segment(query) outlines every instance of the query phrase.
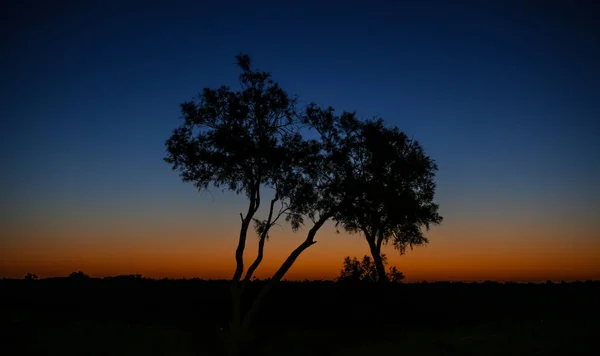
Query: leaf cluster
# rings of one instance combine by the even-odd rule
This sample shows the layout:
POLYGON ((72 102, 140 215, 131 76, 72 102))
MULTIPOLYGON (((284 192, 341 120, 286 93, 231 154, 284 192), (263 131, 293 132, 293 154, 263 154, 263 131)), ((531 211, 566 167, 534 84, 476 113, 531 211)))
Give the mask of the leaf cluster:
POLYGON ((422 231, 443 220, 434 201, 436 164, 425 152, 422 146, 397 128, 387 128, 382 120, 359 120, 354 112, 343 112, 338 115, 332 107, 324 108, 311 104, 298 114, 296 97, 288 95, 271 77, 269 73, 253 70, 249 56, 243 54, 236 57, 241 73, 239 77, 241 90, 235 91, 225 85, 215 89, 206 88, 196 99, 181 105, 183 122, 166 142, 167 154, 165 159, 179 174, 183 181, 192 182, 200 191, 213 186, 247 195, 251 202, 248 218, 253 220, 256 233, 262 237, 282 214, 294 230, 300 229, 306 218, 313 220, 332 217, 337 225, 352 233, 362 233, 378 247, 385 243, 391 243, 404 254, 405 248, 428 243, 422 231), (273 188, 281 207, 273 216, 273 204, 267 220, 252 218, 260 204, 260 190, 265 186, 273 188), (300 134, 302 127, 317 132, 317 138, 307 139, 300 134))
MULTIPOLYGON (((366 255, 360 261, 355 257, 345 256, 343 263, 343 267, 337 280, 339 282, 377 282, 379 278, 374 261, 370 256, 366 255)), ((387 274, 388 281, 397 283, 401 283, 405 277, 395 266, 391 266, 387 274)), ((382 254, 382 260, 385 266, 388 264, 387 257, 382 254)))

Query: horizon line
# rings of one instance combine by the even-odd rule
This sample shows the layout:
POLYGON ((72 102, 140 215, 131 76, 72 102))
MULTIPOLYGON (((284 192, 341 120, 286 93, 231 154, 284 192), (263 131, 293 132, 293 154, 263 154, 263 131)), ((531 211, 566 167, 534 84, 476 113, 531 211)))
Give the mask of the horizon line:
MULTIPOLYGON (((513 280, 476 279, 478 280, 436 280, 404 281, 398 284, 413 284, 436 283, 469 283, 482 284, 487 283, 510 284, 542 284, 550 282, 554 284, 569 283, 600 283, 600 279, 568 279, 564 280, 550 279, 513 280)), ((140 274, 123 274, 119 275, 95 277, 87 275, 82 279, 89 279, 100 280, 125 277, 129 278, 150 280, 157 281, 165 280, 172 281, 190 281, 194 280, 199 281, 222 282, 231 282, 231 279, 219 278, 183 277, 178 278, 168 277, 147 277, 140 274)), ((304 279, 282 279, 281 282, 328 282, 337 283, 336 279, 312 279, 306 278, 304 279)), ((40 281, 42 280, 63 279, 74 279, 78 277, 62 276, 53 276, 51 277, 41 277, 36 280, 40 281)), ((25 277, 0 277, 0 280, 25 280, 25 277)), ((251 282, 260 282, 269 281, 271 278, 256 278, 251 280, 251 282)))

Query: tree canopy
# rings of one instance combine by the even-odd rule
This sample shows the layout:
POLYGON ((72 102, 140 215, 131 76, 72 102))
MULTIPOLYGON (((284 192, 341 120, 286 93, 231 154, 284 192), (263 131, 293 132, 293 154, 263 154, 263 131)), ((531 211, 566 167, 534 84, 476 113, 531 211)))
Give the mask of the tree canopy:
POLYGON ((296 186, 292 181, 297 170, 291 169, 299 159, 301 136, 297 133, 296 98, 289 95, 272 80, 269 73, 252 70, 249 56, 241 54, 236 57, 238 66, 242 72, 239 77, 241 90, 234 91, 225 85, 217 89, 205 88, 196 100, 180 104, 184 123, 174 130, 172 136, 166 141, 167 155, 165 159, 179 174, 184 182, 192 182, 200 190, 216 187, 223 187, 238 194, 245 194, 249 201, 248 211, 242 217, 242 229, 236 255, 237 264, 234 279, 239 280, 243 272, 243 254, 248 226, 253 221, 260 226, 269 225, 253 218, 261 203, 261 186, 265 185, 275 189, 278 200, 294 193, 296 186))
POLYGON ((317 232, 330 218, 350 232, 362 232, 369 244, 379 280, 387 280, 381 248, 383 243, 391 243, 403 253, 406 247, 428 242, 420 228, 442 221, 433 202, 436 165, 424 152, 421 146, 396 128, 386 128, 381 120, 359 121, 354 113, 346 112, 336 115, 333 108, 322 109, 313 103, 299 113, 296 97, 289 95, 272 80, 270 73, 253 70, 249 56, 240 53, 236 58, 239 69, 240 90, 236 91, 225 85, 216 89, 206 88, 193 100, 181 104, 182 124, 174 130, 166 143, 167 154, 165 159, 185 182, 192 182, 199 191, 215 187, 245 195, 248 201, 246 213, 240 213, 241 227, 235 255, 236 267, 231 282, 233 354, 240 353, 247 330, 262 301, 275 282, 280 281, 303 251, 314 244, 317 232), (294 249, 253 301, 245 314, 242 309, 242 297, 246 286, 263 259, 263 250, 271 229, 282 216, 296 232, 309 219, 312 223, 304 241, 294 249), (243 259, 249 226, 253 223, 258 239, 258 253, 251 265, 245 268, 243 259), (258 218, 257 214, 262 202, 265 188, 271 189, 273 194, 267 206, 266 218, 258 218), (317 131, 317 138, 308 139, 301 134, 302 127, 317 131))
POLYGON ((273 284, 281 279, 304 250, 314 244, 317 231, 335 214, 344 198, 339 179, 327 169, 332 148, 325 149, 320 140, 305 140, 298 131, 302 122, 296 110, 296 98, 289 95, 272 80, 269 73, 253 70, 249 56, 243 54, 236 57, 241 73, 239 77, 241 90, 235 91, 226 86, 215 89, 205 88, 201 94, 192 101, 181 104, 183 122, 166 142, 167 154, 165 159, 180 176, 184 182, 191 182, 200 190, 218 187, 244 195, 249 199, 246 214, 240 213, 241 223, 238 245, 235 253, 236 267, 231 283, 232 305, 232 332, 236 340, 234 344, 242 343, 241 338, 257 311, 261 301, 270 289, 270 283, 253 302, 249 310, 243 318, 241 301, 245 286, 262 260, 264 245, 271 228, 283 215, 294 231, 298 230, 308 217, 313 223, 304 241, 293 251, 271 278, 273 284), (258 256, 246 270, 243 258, 249 226, 252 222, 259 239, 258 256), (262 191, 265 187, 273 189, 266 220, 255 217, 261 204, 262 191), (240 286, 244 270, 246 275, 240 286))
POLYGON ((344 112, 340 115, 335 115, 333 108, 322 109, 312 105, 307 110, 302 121, 320 134, 324 148, 329 154, 328 168, 342 178, 342 184, 337 186, 345 193, 345 204, 341 204, 333 219, 349 233, 362 233, 367 241, 381 281, 387 281, 385 269, 381 256, 381 246, 390 243, 403 254, 406 248, 425 244, 429 241, 422 231, 429 229, 431 225, 441 223, 442 218, 438 213, 438 206, 434 201, 436 185, 435 180, 437 165, 425 152, 419 142, 410 138, 396 127, 388 128, 381 119, 361 121, 357 119, 355 113, 344 112))

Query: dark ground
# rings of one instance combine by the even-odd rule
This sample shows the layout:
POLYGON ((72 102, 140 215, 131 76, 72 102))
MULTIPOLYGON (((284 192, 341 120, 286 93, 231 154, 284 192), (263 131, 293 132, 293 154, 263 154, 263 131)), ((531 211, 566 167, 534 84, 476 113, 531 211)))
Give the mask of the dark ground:
MULTIPOLYGON (((375 285, 350 286, 324 282, 283 282, 274 292, 260 320, 262 335, 259 340, 264 355, 503 355, 600 355, 600 282, 582 282, 562 284, 473 284, 451 283, 407 284, 381 288, 375 285)), ((0 280, 1 355, 213 355, 220 349, 221 327, 226 327, 229 308, 228 283, 220 281, 181 280, 151 280, 125 277, 100 280, 48 279, 36 281, 0 280)), ((254 293, 262 282, 254 282, 249 293, 254 293)))

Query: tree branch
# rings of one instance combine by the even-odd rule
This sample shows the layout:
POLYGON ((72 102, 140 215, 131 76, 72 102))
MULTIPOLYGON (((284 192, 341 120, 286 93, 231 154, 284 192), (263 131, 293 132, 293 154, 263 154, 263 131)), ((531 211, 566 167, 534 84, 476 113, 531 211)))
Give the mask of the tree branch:
POLYGON ((254 300, 250 309, 244 318, 242 328, 244 331, 248 330, 259 310, 262 302, 266 295, 268 294, 275 284, 281 280, 297 259, 304 250, 316 243, 314 239, 318 230, 322 227, 322 225, 334 215, 333 213, 329 213, 322 215, 315 225, 310 229, 305 240, 294 250, 291 253, 276 272, 267 284, 261 290, 258 295, 254 300))
POLYGON ((257 193, 253 184, 250 193, 250 200, 247 214, 242 220, 238 244, 235 254, 236 263, 236 267, 230 286, 230 293, 232 297, 232 317, 231 326, 233 334, 239 336, 243 325, 242 320, 242 309, 241 296, 239 282, 244 270, 243 257, 246 241, 248 228, 252 218, 258 207, 257 198, 257 193))
POLYGON ((242 220, 242 226, 241 224, 239 239, 235 254, 236 264, 236 269, 232 278, 232 283, 237 283, 241 278, 244 270, 243 255, 246 243, 247 233, 248 228, 250 224, 251 220, 258 208, 260 202, 258 192, 253 185, 250 192, 250 200, 247 214, 242 220))
POLYGON ((276 225, 276 223, 280 217, 288 211, 290 210, 290 207, 286 205, 285 206, 283 202, 282 201, 280 209, 276 216, 271 223, 272 226, 276 225))
POLYGON ((376 244, 378 251, 381 251, 381 248, 383 240, 384 240, 383 231, 379 231, 379 233, 377 237, 376 244))
POLYGON ((257 212, 260 205, 261 199, 260 192, 261 176, 259 173, 255 188, 256 190, 256 194, 255 207, 253 211, 253 214, 257 212))
POLYGON ((258 250, 257 257, 248 269, 243 282, 240 293, 242 294, 255 271, 258 267, 262 261, 264 252, 264 247, 265 241, 271 226, 272 226, 271 220, 273 215, 274 205, 279 199, 277 192, 272 200, 271 199, 270 205, 269 214, 259 238, 258 250))

